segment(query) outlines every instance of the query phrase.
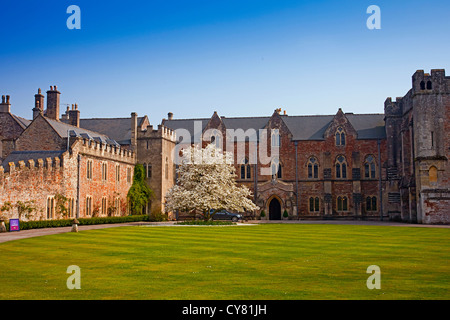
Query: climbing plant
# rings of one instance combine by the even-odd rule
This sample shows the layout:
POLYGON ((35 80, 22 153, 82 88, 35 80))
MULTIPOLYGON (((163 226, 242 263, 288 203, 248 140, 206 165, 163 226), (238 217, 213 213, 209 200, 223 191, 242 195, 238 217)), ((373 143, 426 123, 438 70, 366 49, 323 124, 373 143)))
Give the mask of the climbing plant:
POLYGON ((145 180, 145 170, 142 164, 137 164, 134 169, 133 183, 131 187, 128 192, 127 197, 131 215, 138 215, 142 214, 142 211, 154 194, 152 190, 148 186, 145 180))

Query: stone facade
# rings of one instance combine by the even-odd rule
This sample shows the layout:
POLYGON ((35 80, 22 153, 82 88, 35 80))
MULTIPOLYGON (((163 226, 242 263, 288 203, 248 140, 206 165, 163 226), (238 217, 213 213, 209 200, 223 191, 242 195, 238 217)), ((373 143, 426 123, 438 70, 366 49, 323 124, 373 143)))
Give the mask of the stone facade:
POLYGON ((389 192, 389 213, 392 219, 423 223, 450 223, 450 169, 448 161, 450 148, 449 128, 450 130, 450 77, 445 76, 445 71, 441 69, 435 69, 429 74, 421 70, 416 71, 412 77, 412 87, 404 97, 399 97, 393 102, 391 97, 385 101, 386 129, 388 140, 388 151, 389 159, 387 168, 389 192))
MULTIPOLYGON (((246 185, 253 193, 255 202, 260 208, 259 212, 246 214, 259 216, 263 210, 268 218, 280 219, 285 210, 291 219, 355 218, 360 219, 381 219, 383 205, 387 204, 386 183, 386 175, 381 169, 387 160, 386 141, 384 134, 365 139, 359 138, 358 133, 349 120, 343 111, 339 109, 336 115, 320 119, 327 127, 320 139, 302 140, 295 136, 291 129, 309 121, 309 117, 297 117, 291 122, 289 116, 276 109, 271 117, 264 119, 262 128, 267 131, 265 144, 270 150, 273 146, 271 132, 277 132, 280 136, 277 161, 281 164, 281 172, 274 175, 263 173, 263 169, 271 171, 272 161, 268 162, 258 156, 257 161, 251 164, 244 164, 251 157, 250 146, 256 142, 234 141, 230 143, 235 156, 234 162, 237 174, 237 182, 246 185), (370 155, 375 170, 366 177, 364 169, 366 161, 370 155), (336 164, 339 157, 344 158, 345 170, 336 173, 336 164), (341 144, 336 144, 336 133, 338 129, 346 141, 341 144), (236 151, 240 148, 246 151, 244 156, 236 151), (370 197, 370 206, 366 205, 366 199, 370 197)), ((230 136, 226 129, 237 129, 241 119, 220 118, 215 112, 210 120, 203 120, 207 123, 203 128, 203 144, 211 142, 211 135, 207 131, 220 133, 221 145, 227 152, 230 136), (227 120, 233 127, 227 127, 227 120)), ((165 122, 168 127, 181 129, 175 120, 165 122)), ((255 147, 255 151, 263 148, 263 142, 261 136, 255 147)), ((380 115, 374 116, 383 122, 380 115)), ((181 119, 181 125, 186 125, 185 121, 181 119)), ((243 118, 243 122, 252 120, 243 118)))
MULTIPOLYGON (((130 118, 108 118, 82 119, 76 103, 59 118, 60 93, 54 85, 47 93, 47 110, 43 110, 44 98, 39 88, 31 121, 12 115, 9 97, 3 97, 0 106, 0 157, 4 164, 0 169, 0 203, 35 200, 42 218, 56 218, 51 200, 58 194, 70 199, 71 214, 78 217, 98 215, 124 214, 127 210, 126 195, 131 184, 134 167, 137 162, 145 166, 147 183, 156 194, 143 213, 164 212, 165 194, 176 182, 175 154, 182 145, 214 143, 221 148, 233 152, 237 182, 250 188, 260 211, 245 214, 258 218, 264 210, 267 219, 282 220, 284 211, 292 219, 385 219, 417 223, 450 223, 450 170, 448 162, 450 147, 450 77, 445 76, 445 71, 439 69, 427 74, 419 69, 412 77, 412 88, 404 97, 385 99, 385 114, 360 114, 346 113, 340 108, 335 115, 291 116, 277 108, 272 115, 266 117, 228 118, 215 113, 208 119, 174 119, 172 112, 155 129, 150 123, 147 116, 139 117, 133 111, 130 118)), ((176 218, 176 213, 171 213, 169 218, 176 218)))
MULTIPOLYGON (((13 140, 15 146, 0 165, 0 205, 8 203, 16 207, 19 202, 31 204, 35 211, 27 218, 34 220, 67 218, 72 217, 115 216, 128 214, 127 193, 132 184, 134 168, 136 161, 136 153, 109 139, 105 135, 64 123, 58 119, 48 118, 43 111, 40 107, 43 103, 40 92, 36 96, 36 105, 33 111, 33 120, 27 124, 13 140), (68 211, 64 213, 60 210, 62 204, 68 211)), ((59 93, 55 88, 49 91, 51 108, 59 111, 59 93)), ((0 118, 5 122, 16 118, 8 109, 0 118)), ((16 219, 19 210, 14 208, 2 213, 16 219)), ((3 129, 3 136, 10 138, 3 129)))

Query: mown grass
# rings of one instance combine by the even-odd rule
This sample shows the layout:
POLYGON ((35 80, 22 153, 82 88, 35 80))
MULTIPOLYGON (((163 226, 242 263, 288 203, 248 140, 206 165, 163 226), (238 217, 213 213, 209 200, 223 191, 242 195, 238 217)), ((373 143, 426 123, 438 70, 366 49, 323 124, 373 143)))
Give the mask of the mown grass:
POLYGON ((450 277, 449 257, 450 229, 401 227, 335 225, 273 224, 250 226, 199 227, 180 226, 174 227, 122 227, 61 234, 21 240, 0 244, 0 299, 247 299, 449 299, 450 277), (381 270, 381 290, 368 290, 366 268, 371 265, 378 265, 381 270), (66 281, 69 276, 66 271, 71 264, 81 268, 81 290, 67 290, 66 281))

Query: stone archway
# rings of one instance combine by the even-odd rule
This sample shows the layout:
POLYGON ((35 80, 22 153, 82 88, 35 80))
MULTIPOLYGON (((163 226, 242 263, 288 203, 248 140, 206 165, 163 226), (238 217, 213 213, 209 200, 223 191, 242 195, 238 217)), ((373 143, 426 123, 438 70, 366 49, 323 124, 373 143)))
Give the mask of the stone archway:
POLYGON ((279 200, 275 197, 274 197, 270 200, 269 205, 269 220, 281 220, 281 204, 279 200))

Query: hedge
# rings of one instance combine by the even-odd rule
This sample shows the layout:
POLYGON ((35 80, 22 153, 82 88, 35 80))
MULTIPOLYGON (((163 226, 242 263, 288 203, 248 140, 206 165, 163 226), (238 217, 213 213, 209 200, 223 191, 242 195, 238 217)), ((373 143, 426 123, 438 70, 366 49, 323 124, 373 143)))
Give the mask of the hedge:
MULTIPOLYGON (((132 216, 112 217, 104 217, 82 218, 78 218, 79 224, 77 225, 86 225, 109 224, 122 223, 144 221, 149 221, 150 217, 147 215, 130 215, 132 216)), ((25 230, 42 228, 46 228, 67 227, 72 226, 73 219, 63 219, 61 220, 51 220, 29 221, 20 221, 20 230, 25 230)), ((9 232, 9 222, 5 222, 6 227, 9 232)))

